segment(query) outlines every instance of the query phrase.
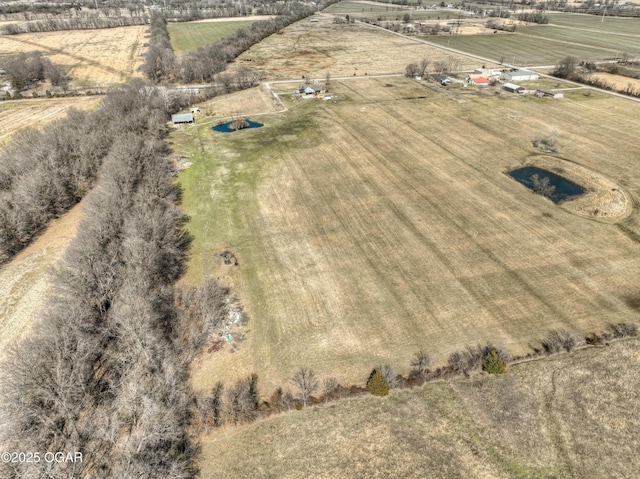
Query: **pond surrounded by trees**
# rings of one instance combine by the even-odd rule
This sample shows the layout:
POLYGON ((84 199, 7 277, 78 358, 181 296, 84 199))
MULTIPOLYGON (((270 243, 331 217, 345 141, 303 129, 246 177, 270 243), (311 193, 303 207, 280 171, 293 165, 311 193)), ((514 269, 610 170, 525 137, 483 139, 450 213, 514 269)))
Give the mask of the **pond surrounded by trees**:
POLYGON ((244 129, 259 128, 265 125, 261 123, 256 122, 246 119, 241 121, 235 120, 222 124, 216 126, 211 129, 218 132, 228 133, 238 131, 244 129))
POLYGON ((523 167, 509 172, 508 175, 534 192, 542 195, 548 198, 556 204, 568 200, 583 194, 585 190, 580 186, 565 178, 546 170, 535 167, 523 167))

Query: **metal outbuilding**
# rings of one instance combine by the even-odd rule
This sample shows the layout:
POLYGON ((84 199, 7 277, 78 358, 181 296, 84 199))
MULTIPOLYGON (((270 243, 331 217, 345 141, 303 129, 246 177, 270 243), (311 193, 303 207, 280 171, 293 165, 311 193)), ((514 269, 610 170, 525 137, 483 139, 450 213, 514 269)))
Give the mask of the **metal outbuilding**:
POLYGON ((504 90, 513 93, 522 94, 525 92, 525 88, 521 86, 511 83, 505 83, 502 87, 504 90))
POLYGON ((193 114, 189 113, 187 114, 176 114, 172 115, 172 121, 174 125, 181 124, 190 124, 195 123, 194 119, 193 114))

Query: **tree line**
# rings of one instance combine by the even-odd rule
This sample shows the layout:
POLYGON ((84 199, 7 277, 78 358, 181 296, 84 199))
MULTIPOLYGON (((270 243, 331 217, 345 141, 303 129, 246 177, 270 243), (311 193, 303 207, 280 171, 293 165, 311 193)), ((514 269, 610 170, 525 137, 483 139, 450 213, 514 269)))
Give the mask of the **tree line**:
POLYGON ((138 25, 144 25, 148 23, 149 17, 145 14, 137 16, 99 17, 100 16, 58 18, 52 18, 28 21, 21 24, 6 24, 1 27, 2 34, 11 35, 24 33, 45 32, 68 30, 102 29, 138 25))
POLYGON ((155 105, 144 95, 127 95, 130 103, 126 104, 119 100, 122 95, 118 89, 106 96, 100 108, 92 112, 86 112, 70 109, 66 118, 39 130, 33 129, 18 132, 0 154, 0 263, 7 261, 30 242, 51 220, 65 212, 79 201, 93 186, 100 165, 111 151, 119 147, 120 142, 115 140, 136 132, 145 131, 157 139, 159 132, 165 131, 166 109, 176 109, 186 100, 177 94, 170 97, 157 93, 161 106, 155 105))
POLYGON ((363 385, 341 385, 333 376, 321 379, 310 368, 300 367, 290 379, 291 389, 281 386, 266 399, 260 399, 257 375, 253 374, 239 380, 228 387, 219 381, 209 393, 196 393, 193 412, 195 432, 207 432, 212 428, 254 421, 258 418, 286 411, 304 408, 311 404, 317 404, 368 394, 387 396, 392 389, 416 387, 430 381, 448 379, 461 375, 467 377, 476 372, 482 371, 487 374, 504 374, 510 364, 565 352, 570 352, 580 347, 604 345, 613 340, 639 336, 640 331, 636 323, 609 324, 604 332, 588 334, 582 341, 564 329, 552 330, 532 347, 534 352, 518 357, 511 356, 505 349, 489 343, 470 346, 449 355, 446 366, 431 369, 431 358, 422 350, 417 351, 410 361, 410 373, 405 376, 398 374, 390 364, 380 364, 372 369, 363 385))
MULTIPOLYGON (((166 18, 160 13, 154 14, 151 19, 150 40, 149 48, 145 55, 145 62, 141 69, 150 80, 155 82, 166 81, 175 81, 187 83, 202 83, 215 81, 216 75, 225 71, 228 63, 255 44, 285 27, 308 16, 314 12, 315 7, 291 2, 286 12, 279 16, 266 20, 258 21, 247 27, 240 29, 216 42, 196 49, 187 51, 176 57, 171 47, 169 36, 166 26, 166 18)), ((323 8, 338 0, 329 0, 322 3, 323 8)))
POLYGON ((191 236, 183 229, 187 219, 178 207, 182 195, 173 178, 175 173, 165 141, 169 109, 161 93, 150 85, 137 81, 108 93, 96 117, 87 114, 86 121, 102 118, 109 133, 99 138, 106 153, 98 169, 99 183, 88 195, 78 233, 53 273, 52 289, 47 306, 34 323, 31 336, 14 348, 2 368, 0 399, 0 442, 5 450, 82 451, 83 463, 0 464, 0 477, 116 477, 124 479, 146 477, 187 478, 196 476, 196 442, 189 432, 194 395, 188 384, 188 364, 223 317, 228 291, 209 281, 199 288, 174 289, 175 281, 183 274, 191 236), (120 117, 120 124, 111 125, 111 117, 120 117))

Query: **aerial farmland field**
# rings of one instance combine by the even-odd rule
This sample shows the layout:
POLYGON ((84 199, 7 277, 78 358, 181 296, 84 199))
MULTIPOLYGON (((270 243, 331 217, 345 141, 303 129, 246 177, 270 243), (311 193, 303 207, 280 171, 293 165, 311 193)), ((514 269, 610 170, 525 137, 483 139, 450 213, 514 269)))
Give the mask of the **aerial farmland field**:
POLYGON ((69 108, 88 109, 93 109, 100 99, 96 97, 68 97, 70 98, 25 100, 0 103, 0 146, 8 141, 12 134, 24 128, 33 127, 38 127, 64 116, 69 108))
POLYGON ((192 217, 189 228, 195 235, 190 282, 197 282, 210 275, 233 283, 249 317, 247 329, 237 333, 244 340, 234 348, 202 359, 194 375, 199 388, 255 370, 269 387, 286 384, 293 371, 302 365, 349 383, 360 381, 375 364, 387 362, 406 373, 412 353, 423 347, 441 365, 452 351, 477 342, 491 341, 521 355, 550 329, 561 327, 580 335, 604 327, 609 323, 637 319, 638 235, 640 231, 637 213, 610 220, 587 219, 534 195, 503 173, 542 155, 530 146, 533 139, 555 127, 563 149, 556 159, 558 169, 574 163, 608 179, 635 199, 639 186, 634 160, 640 152, 634 133, 638 127, 638 104, 578 90, 560 102, 459 91, 443 93, 441 89, 402 78, 333 81, 334 103, 293 99, 291 84, 274 85, 283 95, 288 92, 287 113, 261 119, 266 127, 227 135, 211 132, 208 126, 181 129, 174 135, 179 152, 188 154, 194 164, 179 177, 185 189, 184 209, 192 217), (219 261, 219 252, 233 248, 240 266, 229 269, 219 261))
POLYGON ((304 76, 324 79, 328 73, 333 77, 398 73, 404 73, 407 63, 418 62, 426 56, 432 63, 443 60, 450 60, 463 70, 475 67, 478 62, 467 57, 415 42, 410 39, 394 35, 389 32, 359 24, 349 24, 335 25, 329 15, 323 15, 319 23, 311 23, 305 20, 288 26, 276 35, 272 35, 239 56, 229 70, 245 67, 259 70, 264 73, 267 80, 285 80, 300 79, 304 76))
POLYGON ((145 35, 148 27, 144 25, 97 30, 77 30, 37 33, 27 33, 15 35, 3 35, 0 55, 10 55, 40 51, 54 63, 65 67, 73 85, 95 84, 104 85, 123 83, 135 77, 143 77, 137 70, 143 60, 142 55, 144 51, 145 35))
POLYGON ((198 21, 194 22, 169 24, 167 27, 170 35, 172 46, 177 53, 187 50, 198 48, 217 41, 224 37, 233 33, 237 30, 247 27, 258 20, 264 19, 270 17, 259 17, 252 19, 246 19, 242 17, 227 19, 214 19, 217 21, 198 21))

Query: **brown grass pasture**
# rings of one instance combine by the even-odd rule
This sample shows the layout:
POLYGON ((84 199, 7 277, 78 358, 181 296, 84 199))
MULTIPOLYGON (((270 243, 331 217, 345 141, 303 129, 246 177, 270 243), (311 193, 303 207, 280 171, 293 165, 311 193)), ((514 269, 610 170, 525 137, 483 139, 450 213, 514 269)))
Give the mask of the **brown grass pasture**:
POLYGON ((148 26, 132 26, 98 30, 78 30, 38 33, 30 33, 2 36, 0 55, 11 55, 26 52, 40 51, 55 63, 65 66, 75 85, 90 84, 108 85, 126 82, 134 77, 143 77, 137 69, 142 63, 143 44, 148 41, 144 36, 148 26))
POLYGON ((61 258, 74 236, 82 213, 80 203, 63 216, 52 221, 44 233, 30 245, 19 253, 8 263, 0 266, 0 359, 5 354, 8 348, 27 335, 31 324, 45 306, 50 283, 47 274, 50 268, 61 258))
POLYGON ((56 119, 63 117, 69 108, 88 109, 94 109, 100 99, 96 97, 67 97, 69 98, 10 101, 0 103, 0 145, 7 142, 12 134, 21 129, 31 127, 39 127, 56 119))
POLYGON ((219 120, 240 116, 250 116, 256 114, 273 113, 282 109, 276 104, 266 88, 262 87, 258 87, 213 98, 197 105, 201 109, 201 113, 197 117, 198 123, 207 122, 215 122, 219 120))
POLYGON ((368 396, 274 416, 251 424, 219 430, 203 438, 202 471, 203 478, 344 478, 539 478, 636 477, 640 466, 636 452, 640 444, 640 419, 637 392, 640 387, 638 340, 632 340, 596 350, 582 350, 575 353, 513 366, 504 377, 484 376, 432 384, 413 390, 394 391, 387 399, 368 396))
POLYGON ((627 77, 620 75, 613 74, 602 72, 595 73, 591 73, 589 76, 603 82, 610 84, 615 88, 619 90, 623 90, 630 87, 633 90, 640 92, 640 79, 636 79, 627 77))
POLYGON ((209 275, 233 280, 250 318, 241 344, 204 358, 194 367, 195 383, 204 388, 255 370, 269 389, 285 384, 295 369, 303 365, 347 383, 360 382, 374 365, 387 361, 406 374, 412 354, 424 347, 438 364, 464 345, 490 341, 520 355, 551 329, 561 327, 580 335, 612 322, 638 321, 640 226, 638 211, 613 225, 578 216, 529 191, 503 173, 539 154, 531 145, 532 138, 558 128, 562 157, 621 186, 637 205, 640 183, 634 161, 640 153, 636 137, 639 104, 624 100, 577 92, 560 101, 442 89, 402 78, 334 81, 335 102, 289 99, 290 110, 280 117, 264 117, 264 129, 215 135, 206 126, 180 130, 175 142, 195 163, 180 176, 185 189, 184 208, 192 218, 189 228, 196 235, 189 277, 194 283, 209 275), (239 267, 224 267, 215 254, 226 248, 234 248, 240 261, 239 267))
POLYGON ((460 62, 461 69, 467 69, 479 66, 477 61, 416 42, 387 32, 381 31, 359 24, 339 25, 333 24, 331 16, 322 16, 320 23, 311 23, 307 20, 302 20, 283 29, 280 34, 273 35, 251 48, 240 56, 232 68, 247 67, 265 72, 267 79, 282 79, 287 80, 299 78, 303 75, 318 78, 324 78, 328 72, 334 77, 396 73, 404 73, 407 63, 417 62, 426 56, 433 62, 449 58, 453 58, 460 62))

